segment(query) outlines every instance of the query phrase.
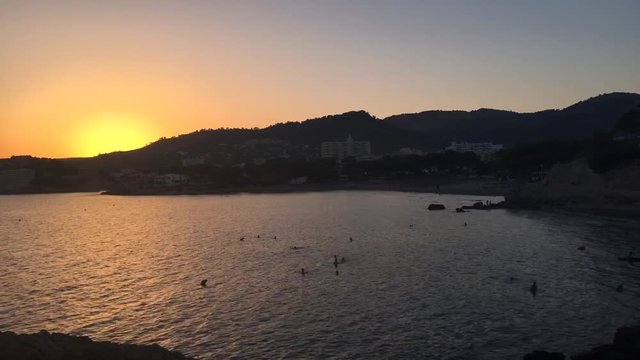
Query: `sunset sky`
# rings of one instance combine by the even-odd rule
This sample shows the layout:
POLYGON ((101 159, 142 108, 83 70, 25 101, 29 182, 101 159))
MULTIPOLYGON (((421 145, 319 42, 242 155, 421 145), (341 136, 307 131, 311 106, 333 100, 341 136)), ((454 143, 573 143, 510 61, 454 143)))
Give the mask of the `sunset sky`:
POLYGON ((163 136, 173 136, 203 128, 255 127, 362 109, 378 117, 434 109, 474 109, 485 107, 522 111, 561 108, 589 97, 611 91, 640 92, 640 0, 424 1, 346 0, 200 1, 84 1, 0 0, 0 158, 21 154, 51 157, 92 156, 102 152, 138 148, 163 136))

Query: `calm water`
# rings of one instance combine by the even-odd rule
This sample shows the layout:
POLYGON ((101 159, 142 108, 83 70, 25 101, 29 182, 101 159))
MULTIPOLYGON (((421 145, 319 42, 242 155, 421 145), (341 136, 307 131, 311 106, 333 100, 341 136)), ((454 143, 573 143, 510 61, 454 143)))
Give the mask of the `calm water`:
POLYGON ((633 249, 640 254, 640 221, 532 212, 484 211, 457 214, 449 209, 487 197, 384 192, 331 192, 296 194, 214 196, 120 197, 84 194, 0 196, 0 330, 31 332, 42 329, 86 335, 99 340, 159 344, 204 359, 349 358, 518 359, 532 349, 575 351, 610 341, 618 326, 640 323, 640 266, 615 260, 633 249), (447 205, 447 211, 425 211, 431 200, 447 205), (347 258, 336 277, 332 255, 347 258), (534 298, 527 290, 534 279, 539 282, 538 296, 534 298), (210 286, 201 290, 199 281, 207 277, 210 286), (626 287, 621 294, 614 290, 619 283, 626 287), (586 244, 586 252, 575 249, 586 244), (300 276, 302 266, 309 274, 300 276))

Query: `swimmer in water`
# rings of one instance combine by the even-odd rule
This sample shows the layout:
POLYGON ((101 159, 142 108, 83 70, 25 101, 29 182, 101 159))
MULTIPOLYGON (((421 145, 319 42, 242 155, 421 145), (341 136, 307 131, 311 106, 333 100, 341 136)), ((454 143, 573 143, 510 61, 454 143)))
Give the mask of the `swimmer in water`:
POLYGON ((537 283, 535 280, 530 288, 530 291, 534 297, 536 296, 538 287, 537 288, 537 283))

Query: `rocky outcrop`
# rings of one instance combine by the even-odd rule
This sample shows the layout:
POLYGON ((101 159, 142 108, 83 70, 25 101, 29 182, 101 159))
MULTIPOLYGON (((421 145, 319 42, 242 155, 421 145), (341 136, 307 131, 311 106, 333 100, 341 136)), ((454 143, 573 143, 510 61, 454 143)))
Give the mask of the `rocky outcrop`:
POLYGON ((603 359, 610 360, 635 360, 640 359, 640 326, 635 326, 633 327, 622 327, 617 330, 614 339, 614 343, 597 347, 588 352, 572 356, 571 360, 598 360, 603 359))
MULTIPOLYGON (((640 359, 640 326, 633 326, 631 327, 622 327, 617 330, 615 335, 613 344, 609 344, 596 347, 589 351, 571 356, 571 360, 636 360, 640 359)), ((562 360, 566 358, 563 353, 550 353, 543 351, 535 351, 524 356, 523 360, 562 360)))
POLYGON ((455 210, 458 212, 464 212, 464 210, 484 210, 501 209, 505 207, 505 202, 501 201, 497 203, 490 203, 492 202, 484 203, 480 201, 476 202, 472 205, 465 205, 455 210), (457 210, 462 210, 460 211, 457 210))
POLYGON ((167 350, 158 345, 145 345, 121 344, 99 341, 92 341, 89 337, 68 335, 59 333, 50 333, 44 330, 34 334, 18 334, 11 332, 0 332, 0 358, 16 360, 83 360, 87 359, 98 360, 186 360, 192 359, 178 352, 167 350))
POLYGON ((632 165, 613 169, 604 174, 594 173, 589 167, 586 159, 581 159, 565 164, 558 164, 553 167, 543 181, 527 184, 515 190, 506 197, 508 207, 515 208, 559 208, 571 210, 588 210, 609 212, 634 213, 640 214, 640 167, 632 165))

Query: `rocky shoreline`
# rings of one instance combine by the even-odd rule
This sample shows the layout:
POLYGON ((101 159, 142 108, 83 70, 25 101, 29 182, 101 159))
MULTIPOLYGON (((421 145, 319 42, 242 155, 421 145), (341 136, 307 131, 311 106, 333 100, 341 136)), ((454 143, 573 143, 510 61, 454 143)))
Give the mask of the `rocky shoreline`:
POLYGON ((152 345, 121 344, 105 341, 94 341, 84 336, 76 336, 59 333, 51 333, 43 330, 33 334, 17 334, 10 331, 0 332, 0 359, 23 360, 119 360, 195 360, 176 351, 170 351, 156 344, 152 345))
MULTIPOLYGON (((76 336, 59 333, 50 333, 43 330, 33 334, 17 334, 10 331, 0 332, 0 358, 16 360, 83 360, 87 359, 100 360, 195 360, 176 351, 170 351, 156 344, 152 345, 121 344, 105 341, 94 341, 85 336, 76 336)), ((535 351, 525 355, 522 360, 635 360, 640 359, 640 324, 639 326, 621 327, 617 329, 612 344, 601 345, 589 351, 572 355, 567 359, 563 353, 557 352, 535 351)))
POLYGON ((568 163, 555 165, 543 181, 528 184, 516 188, 506 196, 507 207, 518 209, 562 210, 620 217, 631 216, 640 216, 640 167, 636 166, 619 167, 604 174, 596 174, 589 168, 587 159, 581 159, 568 163))

